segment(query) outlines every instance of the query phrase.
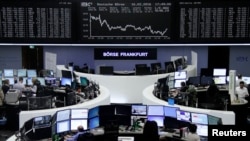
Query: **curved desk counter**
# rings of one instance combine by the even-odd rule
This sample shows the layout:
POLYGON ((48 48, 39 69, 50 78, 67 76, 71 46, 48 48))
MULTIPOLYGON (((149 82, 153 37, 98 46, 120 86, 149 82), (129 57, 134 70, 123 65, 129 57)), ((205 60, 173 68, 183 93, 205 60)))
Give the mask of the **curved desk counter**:
POLYGON ((101 105, 109 105, 110 103, 110 93, 108 89, 102 86, 100 86, 100 90, 101 94, 97 97, 91 100, 84 102, 83 103, 70 106, 63 107, 50 109, 40 110, 25 111, 21 111, 19 115, 19 128, 21 128, 25 122, 32 118, 40 116, 51 115, 55 114, 58 110, 68 109, 73 108, 92 108, 101 105))
MULTIPOLYGON (((174 73, 155 74, 149 75, 131 75, 127 76, 121 75, 109 75, 91 74, 79 72, 73 72, 79 77, 85 77, 91 80, 98 82, 99 84, 104 86, 110 90, 111 98, 111 103, 142 103, 142 91, 147 87, 155 83, 159 78, 163 78, 169 75, 174 75, 174 73)), ((185 69, 187 72, 187 76, 193 76, 197 73, 195 73, 196 69, 195 66, 190 66, 190 65, 185 69)), ((67 69, 62 65, 57 65, 57 71, 67 69)))
MULTIPOLYGON (((214 110, 206 109, 196 108, 184 106, 179 105, 175 104, 174 107, 178 107, 182 110, 192 112, 203 113, 218 117, 220 117, 221 118, 224 125, 235 125, 235 113, 232 111, 228 111, 214 110)), ((168 105, 168 103, 167 102, 160 99, 159 99, 153 95, 152 90, 153 92, 154 86, 152 85, 150 86, 149 86, 143 90, 143 104, 148 105, 168 105)))

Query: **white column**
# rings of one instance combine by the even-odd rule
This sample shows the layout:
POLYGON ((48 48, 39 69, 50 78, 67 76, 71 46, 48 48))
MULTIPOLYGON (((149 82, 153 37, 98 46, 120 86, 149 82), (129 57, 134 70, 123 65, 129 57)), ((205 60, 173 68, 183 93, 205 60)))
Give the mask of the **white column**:
POLYGON ((233 102, 235 99, 235 90, 236 76, 236 70, 230 70, 229 73, 229 87, 228 85, 229 93, 231 98, 231 102, 233 102))

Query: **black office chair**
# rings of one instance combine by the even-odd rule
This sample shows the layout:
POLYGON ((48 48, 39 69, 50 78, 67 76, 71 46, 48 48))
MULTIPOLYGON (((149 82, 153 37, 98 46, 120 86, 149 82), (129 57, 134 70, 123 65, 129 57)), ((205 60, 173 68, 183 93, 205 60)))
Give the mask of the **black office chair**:
POLYGON ((94 134, 89 132, 85 132, 87 133, 84 133, 78 136, 77 141, 94 141, 95 137, 94 139, 94 134))

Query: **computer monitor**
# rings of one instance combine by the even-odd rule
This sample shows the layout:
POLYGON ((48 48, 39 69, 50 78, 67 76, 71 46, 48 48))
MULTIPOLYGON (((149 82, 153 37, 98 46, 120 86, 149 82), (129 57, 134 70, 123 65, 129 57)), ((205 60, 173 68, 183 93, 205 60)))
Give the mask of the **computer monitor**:
POLYGON ((191 122, 191 113, 187 111, 178 110, 176 111, 177 115, 177 120, 188 122, 191 122))
POLYGON ((225 68, 214 68, 213 71, 213 76, 226 76, 226 73, 227 69, 225 68))
POLYGON ((113 105, 101 105, 103 106, 99 106, 99 113, 100 117, 103 116, 114 116, 115 114, 115 106, 113 105))
POLYGON ((208 125, 196 124, 197 126, 197 133, 200 137, 201 136, 207 137, 208 135, 208 125))
POLYGON ((156 122, 158 126, 159 127, 163 127, 164 125, 164 116, 149 116, 148 114, 147 119, 147 120, 152 121, 156 121, 156 122))
POLYGON ((173 89, 174 87, 175 82, 174 84, 175 81, 174 80, 172 80, 168 81, 168 83, 169 89, 173 89))
POLYGON ((148 105, 147 108, 147 115, 158 116, 164 116, 164 106, 160 105, 148 105))
POLYGON ((35 117, 33 120, 33 128, 37 129, 38 128, 50 127, 51 123, 51 115, 47 115, 45 116, 35 117))
POLYGON ((85 77, 80 77, 80 85, 85 87, 89 85, 89 80, 85 77))
POLYGON ((88 110, 88 118, 91 118, 99 116, 99 106, 92 108, 88 110))
POLYGON ((191 119, 192 123, 201 124, 203 124, 207 125, 208 123, 208 115, 207 114, 199 113, 195 113, 191 112, 191 119))
POLYGON ((242 77, 242 79, 246 84, 250 84, 250 77, 242 77))
POLYGON ((88 125, 89 129, 93 129, 99 127, 100 125, 100 121, 99 117, 93 117, 95 118, 90 118, 88 121, 88 125))
POLYGON ((62 77, 67 78, 72 78, 72 72, 67 70, 61 70, 62 76, 62 77))
POLYGON ((37 79, 43 87, 44 85, 45 87, 45 78, 43 77, 37 77, 37 79))
POLYGON ((4 73, 4 77, 14 77, 14 70, 12 69, 4 69, 3 72, 4 73))
POLYGON ((29 86, 33 85, 32 80, 32 78, 31 77, 27 77, 26 80, 26 85, 30 85, 29 86))
POLYGON ((217 76, 213 78, 216 85, 222 85, 226 84, 226 76, 217 76))
POLYGON ((64 120, 66 121, 62 121, 55 123, 57 124, 57 128, 56 132, 57 134, 66 132, 70 131, 70 120, 64 120))
POLYGON ((207 76, 202 76, 201 79, 201 84, 202 86, 206 86, 212 84, 213 80, 214 82, 213 77, 207 76))
POLYGON ((71 121, 70 125, 71 123, 70 128, 71 126, 70 130, 73 131, 77 131, 78 126, 81 125, 82 125, 85 130, 88 129, 88 120, 86 119, 71 119, 71 121))
POLYGON ((109 75, 113 75, 114 69, 114 67, 112 66, 100 66, 100 74, 109 75))
POLYGON ((135 139, 134 138, 136 137, 132 136, 118 136, 118 137, 117 141, 134 141, 135 139))
POLYGON ((71 86, 72 80, 72 78, 66 78, 62 77, 61 80, 60 86, 61 85, 62 86, 66 86, 67 85, 71 86))
POLYGON ((177 80, 182 79, 186 79, 187 77, 187 71, 177 71, 175 72, 174 73, 174 79, 179 79, 177 80))
POLYGON ((131 124, 129 125, 135 125, 137 121, 138 122, 139 122, 141 126, 144 126, 147 120, 147 116, 143 116, 133 115, 135 116, 131 116, 131 124))
POLYGON ((147 64, 135 64, 135 68, 137 69, 138 68, 143 68, 147 67, 147 64))
POLYGON ((27 70, 25 69, 18 69, 17 72, 17 76, 20 77, 26 77, 27 75, 27 70))
POLYGON ((84 108, 79 108, 75 109, 71 109, 71 118, 74 119, 84 119, 82 118, 87 119, 88 117, 88 109, 84 108))
POLYGON ((69 120, 70 118, 70 113, 71 113, 70 109, 67 109, 63 110, 57 111, 56 116, 56 120, 57 122, 65 120, 69 120))
POLYGON ((56 78, 52 77, 46 77, 44 78, 45 80, 45 85, 55 85, 56 83, 56 78))
POLYGON ((208 115, 208 124, 211 125, 217 125, 221 124, 222 126, 222 119, 218 117, 210 115, 208 115))
POLYGON ((16 84, 15 83, 15 81, 14 77, 5 77, 5 81, 7 78, 9 80, 9 84, 12 85, 16 84))
POLYGON ((161 69, 161 63, 159 62, 155 62, 157 63, 153 63, 149 64, 151 65, 151 71, 156 71, 161 69))
POLYGON ((179 107, 176 107, 164 106, 164 114, 166 117, 170 117, 175 118, 177 117, 176 112, 178 109, 179 111, 179 107))
POLYGON ((180 88, 181 86, 181 82, 186 82, 186 80, 184 79, 180 80, 182 79, 178 80, 174 80, 174 88, 180 88))
POLYGON ((27 77, 37 77, 37 73, 36 70, 28 69, 27 72, 27 77))
POLYGON ((147 106, 145 105, 131 105, 131 114, 134 115, 147 115, 147 106))
POLYGON ((130 116, 131 112, 131 106, 129 105, 116 105, 115 108, 115 114, 117 115, 121 115, 130 116))
POLYGON ((192 77, 189 77, 187 83, 189 85, 199 86, 201 82, 200 81, 200 76, 196 76, 192 77))

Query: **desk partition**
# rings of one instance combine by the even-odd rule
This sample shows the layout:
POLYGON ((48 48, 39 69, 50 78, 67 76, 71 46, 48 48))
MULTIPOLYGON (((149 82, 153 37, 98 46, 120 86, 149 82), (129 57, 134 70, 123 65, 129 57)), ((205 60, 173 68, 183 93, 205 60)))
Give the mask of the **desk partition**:
MULTIPOLYGON (((223 125, 235 125, 235 113, 232 111, 225 111, 217 110, 203 109, 190 107, 178 105, 176 104, 172 107, 177 107, 184 111, 187 111, 197 113, 201 113, 208 114, 213 116, 220 117, 222 120, 223 125)), ((168 105, 168 102, 162 100, 156 97, 152 94, 154 87, 153 85, 146 87, 143 91, 143 101, 142 103, 146 105, 168 105)))

